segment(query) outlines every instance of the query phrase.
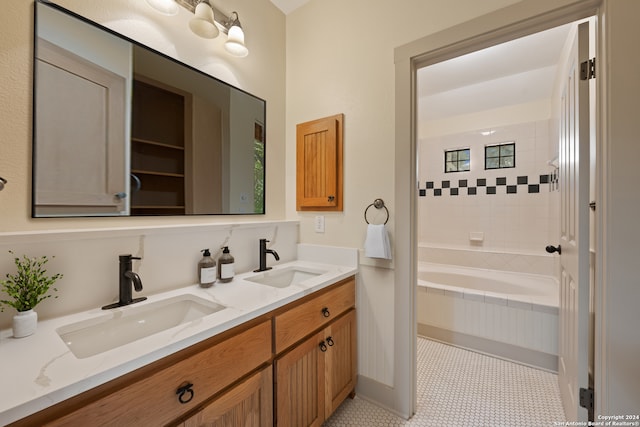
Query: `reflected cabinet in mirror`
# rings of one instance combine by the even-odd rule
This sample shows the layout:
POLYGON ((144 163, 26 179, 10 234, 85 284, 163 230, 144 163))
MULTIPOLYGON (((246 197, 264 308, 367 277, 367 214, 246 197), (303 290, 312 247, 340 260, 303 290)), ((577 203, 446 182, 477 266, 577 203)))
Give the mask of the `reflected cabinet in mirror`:
POLYGON ((33 217, 159 215, 264 214, 265 146, 265 101, 91 22, 45 0, 36 2, 36 29, 34 55, 33 206, 33 217))

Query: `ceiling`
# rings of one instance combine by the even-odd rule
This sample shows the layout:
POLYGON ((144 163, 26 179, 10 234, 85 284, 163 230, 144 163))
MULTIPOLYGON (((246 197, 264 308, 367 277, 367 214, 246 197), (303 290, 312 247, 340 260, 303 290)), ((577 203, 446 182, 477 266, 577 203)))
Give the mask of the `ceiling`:
POLYGON ((418 92, 419 114, 421 121, 434 120, 507 106, 527 103, 551 98, 558 63, 573 23, 548 30, 439 63, 418 70, 418 92))
POLYGON ((288 14, 299 7, 311 0, 271 0, 271 2, 279 8, 285 15, 288 14))
MULTIPOLYGON (((568 24, 436 64, 418 70, 418 112, 420 121, 434 120, 512 105, 524 104, 550 98, 552 94, 558 62, 573 24, 568 24)), ((288 14, 311 0, 271 0, 283 13, 288 14)))

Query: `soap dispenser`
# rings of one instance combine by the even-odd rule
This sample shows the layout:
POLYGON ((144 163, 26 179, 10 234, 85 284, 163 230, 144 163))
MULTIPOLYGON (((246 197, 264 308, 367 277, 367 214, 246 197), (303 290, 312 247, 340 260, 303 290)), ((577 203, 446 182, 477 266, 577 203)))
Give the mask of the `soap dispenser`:
POLYGON ((221 283, 225 283, 230 281, 233 279, 235 272, 234 261, 234 257, 230 253, 229 248, 226 246, 222 248, 223 250, 222 255, 218 259, 218 277, 221 283))
POLYGON ((209 249, 205 249, 200 252, 203 252, 203 257, 198 264, 198 273, 200 285, 201 287, 206 288, 211 287, 215 283, 216 279, 216 262, 211 256, 209 249))

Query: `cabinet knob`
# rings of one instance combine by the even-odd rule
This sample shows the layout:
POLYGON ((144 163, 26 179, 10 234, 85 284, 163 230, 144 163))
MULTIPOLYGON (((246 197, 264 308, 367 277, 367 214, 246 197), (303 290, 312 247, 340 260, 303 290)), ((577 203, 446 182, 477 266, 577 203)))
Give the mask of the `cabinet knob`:
POLYGON ((322 352, 326 352, 328 348, 325 342, 326 341, 322 341, 319 345, 319 347, 322 352))
POLYGON ((114 195, 114 196, 119 199, 123 199, 127 197, 127 193, 123 192, 119 192, 114 195))
POLYGON ((176 389, 176 394, 178 395, 178 399, 181 404, 185 404, 189 402, 193 399, 194 396, 193 385, 192 383, 188 383, 176 389))
POLYGON ((328 317, 330 316, 330 312, 328 308, 326 307, 325 306, 322 310, 322 314, 324 317, 328 317))
POLYGON ((331 347, 332 346, 334 346, 335 342, 333 340, 331 336, 329 336, 326 340, 327 344, 331 347))
POLYGON ((328 200, 329 202, 333 202, 335 200, 335 196, 331 195, 332 196, 328 196, 328 200))

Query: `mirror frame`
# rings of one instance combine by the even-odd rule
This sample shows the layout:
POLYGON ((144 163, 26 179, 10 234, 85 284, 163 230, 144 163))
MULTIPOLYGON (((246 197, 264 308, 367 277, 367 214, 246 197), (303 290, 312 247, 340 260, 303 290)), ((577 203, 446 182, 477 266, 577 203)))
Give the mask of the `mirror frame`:
MULTIPOLYGON (((137 217, 164 216, 168 217, 185 216, 199 216, 254 215, 266 215, 266 155, 267 145, 266 136, 267 102, 263 99, 166 54, 158 51, 140 42, 54 3, 49 0, 34 0, 33 52, 32 89, 32 152, 31 171, 32 181, 31 218, 74 217, 137 217), (130 207, 126 213, 114 215, 101 213, 97 214, 83 213, 74 214, 70 213, 60 214, 36 214, 36 161, 38 151, 36 130, 37 88, 38 26, 38 8, 43 6, 51 8, 79 21, 120 39, 131 44, 133 48, 140 48, 163 59, 222 85, 231 91, 235 90, 242 94, 247 96, 262 104, 262 112, 261 135, 263 148, 262 163, 262 212, 256 212, 189 213, 175 214, 132 214, 130 207)), ((129 143, 127 158, 130 154, 133 137, 131 124, 124 130, 128 133, 125 138, 129 143)), ((129 84, 133 85, 133 73, 129 84)), ((132 100, 128 99, 128 105, 130 108, 132 100)), ((132 111, 128 111, 130 120, 132 111)))

